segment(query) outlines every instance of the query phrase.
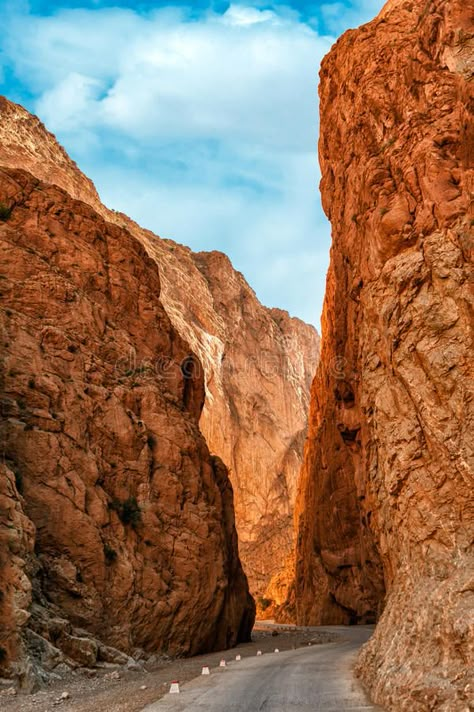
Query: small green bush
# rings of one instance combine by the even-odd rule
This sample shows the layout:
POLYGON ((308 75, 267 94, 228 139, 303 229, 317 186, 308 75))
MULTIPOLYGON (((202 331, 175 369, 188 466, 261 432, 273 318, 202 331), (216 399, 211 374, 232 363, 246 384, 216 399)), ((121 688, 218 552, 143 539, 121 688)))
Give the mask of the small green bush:
POLYGON ((12 210, 12 209, 2 202, 0 202, 0 221, 6 221, 10 218, 12 210))
POLYGON ((149 448, 152 449, 157 444, 157 440, 156 436, 152 433, 149 433, 147 437, 147 443, 149 448))
POLYGON ((123 503, 121 519, 123 523, 127 524, 131 524, 135 527, 141 520, 141 511, 139 506, 135 497, 130 497, 123 503))
POLYGON ((132 496, 123 502, 117 499, 113 500, 110 506, 110 508, 117 512, 118 515, 123 524, 130 525, 135 528, 141 521, 141 510, 135 497, 132 496))
POLYGON ((259 604, 262 610, 264 611, 271 605, 273 601, 270 599, 265 598, 261 597, 260 599, 259 597, 259 604))

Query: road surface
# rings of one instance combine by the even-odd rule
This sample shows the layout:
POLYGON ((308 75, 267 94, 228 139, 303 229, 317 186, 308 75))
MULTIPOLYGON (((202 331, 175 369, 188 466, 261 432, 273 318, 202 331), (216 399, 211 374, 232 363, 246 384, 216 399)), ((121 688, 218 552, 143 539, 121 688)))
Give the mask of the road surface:
MULTIPOLYGON (((352 668, 358 649, 370 637, 373 628, 364 626, 348 627, 314 628, 315 632, 323 630, 341 633, 340 641, 283 652, 243 658, 240 662, 235 661, 236 651, 227 651, 223 656, 227 661, 227 668, 211 668, 211 675, 200 677, 180 687, 180 694, 168 694, 160 700, 144 708, 143 712, 363 712, 383 709, 370 703, 352 672, 352 668)), ((279 642, 276 636, 275 645, 279 642)))

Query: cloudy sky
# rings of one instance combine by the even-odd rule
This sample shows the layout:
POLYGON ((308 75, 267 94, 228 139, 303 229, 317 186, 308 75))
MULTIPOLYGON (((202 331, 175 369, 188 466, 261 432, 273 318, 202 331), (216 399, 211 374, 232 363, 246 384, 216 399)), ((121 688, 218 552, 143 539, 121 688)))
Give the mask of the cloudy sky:
POLYGON ((384 0, 290 0, 279 3, 255 2, 161 2, 153 0, 0 0, 0 92, 39 115, 96 185, 106 205, 121 210, 155 232, 201 250, 219 249, 227 253, 266 305, 283 308, 319 326, 331 232, 319 205, 317 152, 317 77, 319 62, 339 34, 376 16, 384 0))

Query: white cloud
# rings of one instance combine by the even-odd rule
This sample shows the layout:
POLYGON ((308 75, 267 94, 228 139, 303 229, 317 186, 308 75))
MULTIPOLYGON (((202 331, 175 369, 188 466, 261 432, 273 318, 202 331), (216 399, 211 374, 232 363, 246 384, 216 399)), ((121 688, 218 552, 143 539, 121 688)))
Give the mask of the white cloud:
POLYGON ((65 132, 73 131, 77 128, 86 126, 94 125, 94 116, 90 114, 91 108, 100 92, 101 84, 97 79, 80 74, 76 72, 71 72, 51 88, 43 93, 37 102, 36 109, 48 127, 65 132), (82 117, 79 122, 78 117, 82 117))
POLYGON ((261 23, 269 20, 274 21, 275 17, 274 13, 268 11, 261 11, 255 8, 236 5, 231 5, 227 11, 223 14, 223 21, 225 24, 236 25, 244 25, 244 26, 261 23))
POLYGON ((376 17, 385 3, 385 0, 353 0, 349 8, 342 2, 328 2, 321 5, 320 12, 329 31, 337 35, 349 28, 355 28, 366 22, 376 17))
POLYGON ((92 117, 97 124, 148 141, 153 137, 161 142, 183 136, 272 146, 276 149, 312 147, 316 138, 316 80, 319 61, 331 44, 303 24, 283 18, 273 12, 232 5, 222 17, 211 13, 200 22, 189 22, 183 17, 159 11, 144 19, 126 11, 67 11, 51 18, 24 22, 12 52, 15 56, 17 71, 44 93, 38 106, 54 131, 70 130, 74 115, 78 131, 92 117), (77 76, 82 76, 82 87, 77 87, 77 76))
MULTIPOLYGON (((96 183, 106 203, 127 213, 160 234, 188 244, 195 249, 221 249, 229 254, 266 304, 285 308, 315 322, 322 301, 329 244, 329 229, 318 202, 316 142, 317 136, 317 75, 319 62, 333 42, 302 22, 295 10, 283 6, 274 11, 235 3, 222 16, 211 11, 196 20, 184 10, 166 9, 144 14, 122 9, 60 11, 49 17, 13 14, 2 46, 16 74, 36 99, 34 108, 96 183)), ((328 20, 336 25, 337 16, 325 10, 328 20)), ((376 0, 360 0, 368 6, 376 0)))

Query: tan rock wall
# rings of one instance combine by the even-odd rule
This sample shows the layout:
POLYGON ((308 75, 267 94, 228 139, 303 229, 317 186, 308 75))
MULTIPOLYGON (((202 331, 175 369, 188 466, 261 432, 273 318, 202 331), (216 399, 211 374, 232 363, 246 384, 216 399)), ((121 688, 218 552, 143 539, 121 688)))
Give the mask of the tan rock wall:
POLYGON ((177 246, 172 258, 163 251, 163 242, 154 245, 164 282, 164 303, 182 336, 189 340, 204 366, 207 395, 200 424, 209 446, 228 464, 235 493, 236 518, 239 535, 241 557, 254 594, 263 595, 272 577, 281 573, 286 556, 293 550, 293 510, 306 430, 310 382, 318 357, 318 337, 315 329, 279 310, 269 310, 262 306, 241 274, 235 271, 227 257, 220 253, 193 253, 177 246), (193 287, 189 291, 183 288, 183 279, 193 287))

